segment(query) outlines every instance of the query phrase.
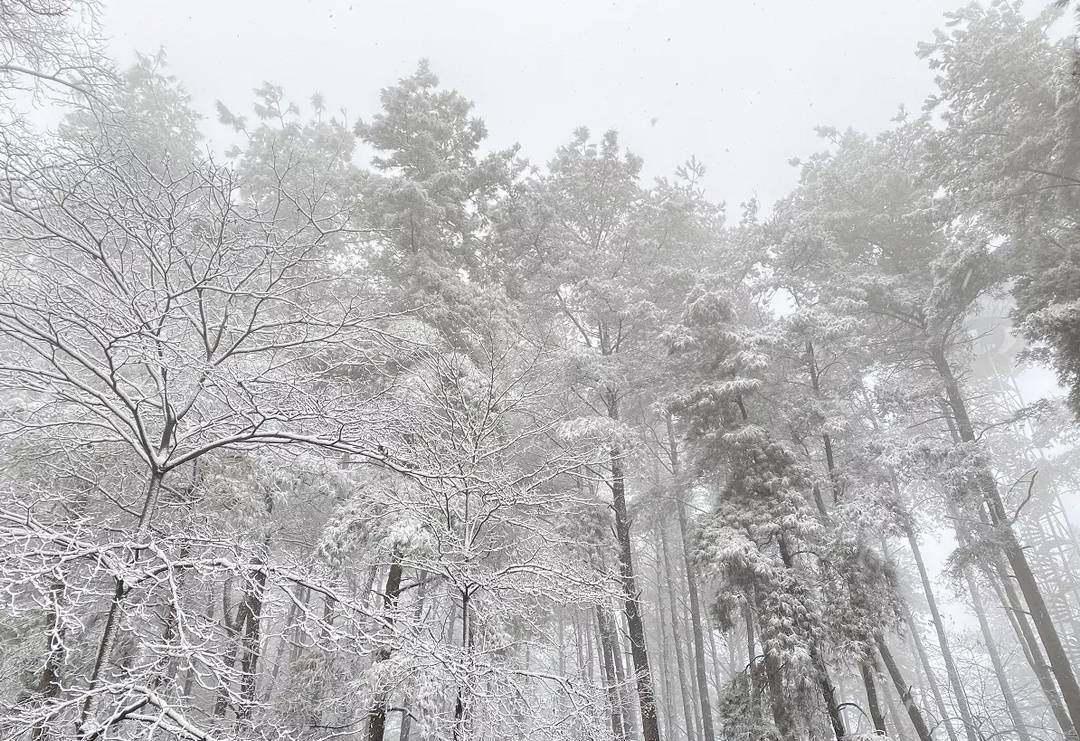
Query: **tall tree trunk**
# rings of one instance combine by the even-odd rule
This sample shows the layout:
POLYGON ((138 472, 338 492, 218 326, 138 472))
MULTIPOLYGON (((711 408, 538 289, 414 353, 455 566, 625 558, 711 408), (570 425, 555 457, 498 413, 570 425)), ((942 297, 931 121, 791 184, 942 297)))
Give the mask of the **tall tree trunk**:
POLYGON ((1057 687, 1024 611, 1018 596, 1006 576, 1001 583, 992 580, 993 586, 1013 628, 1028 663, 1037 679, 1043 694, 1062 732, 1067 736, 1074 733, 1070 717, 1061 700, 1057 687))
MULTIPOLYGON (((636 686, 641 709, 641 722, 644 741, 660 741, 659 730, 640 602, 633 565, 629 515, 627 511, 622 451, 612 447, 610 461, 612 478, 611 483, 616 535, 619 545, 619 563, 625 602, 625 610, 632 656, 634 664, 636 686)), ((612 406, 611 418, 618 419, 617 407, 612 406)))
POLYGON ((953 690, 959 714, 969 741, 979 741, 969 706, 952 653, 943 621, 940 614, 929 577, 914 529, 909 523, 904 522, 903 527, 911 548, 937 635, 948 677, 953 690))
POLYGON ((660 532, 667 585, 669 594, 670 619, 674 641, 674 649, 671 655, 676 664, 683 710, 687 739, 692 741, 696 738, 695 729, 696 723, 690 684, 687 678, 683 660, 682 639, 680 628, 679 614, 674 587, 676 580, 671 567, 670 556, 667 539, 661 526, 660 532))
MULTIPOLYGON (((994 531, 1027 605, 1074 728, 1080 731, 1080 687, 1040 588, 1023 548, 1017 539, 1011 518, 1004 506, 997 484, 989 470, 984 465, 977 475, 978 486, 983 495, 994 531)), ((942 346, 936 346, 929 353, 945 387, 946 397, 961 439, 965 443, 975 442, 976 438, 963 395, 942 346)))
MULTIPOLYGON (((456 741, 469 738, 469 726, 468 705, 469 699, 466 695, 468 689, 459 683, 454 708, 453 737, 456 741)), ((467 587, 461 591, 461 644, 466 655, 471 655, 472 641, 472 628, 469 617, 470 591, 467 587)))
MULTIPOLYGON (((964 565, 962 570, 971 600, 972 607, 978 621, 985 646, 997 679, 1006 707, 1018 738, 1022 741, 1030 741, 1030 736, 1016 700, 987 618, 980 590, 971 566, 964 565)), ((958 504, 946 493, 945 502, 947 511, 953 522, 957 542, 964 546, 972 545, 971 529, 966 525, 958 504)), ((958 430, 946 404, 942 401, 942 410, 955 444, 960 442, 958 430)))
MULTIPOLYGON (((383 608, 384 618, 389 626, 393 625, 393 615, 401 590, 402 569, 399 556, 396 552, 392 555, 383 594, 383 608)), ((368 741, 382 741, 385 730, 388 699, 388 692, 382 688, 376 688, 371 707, 368 714, 368 741)), ((391 657, 392 651, 391 646, 383 646, 378 652, 375 658, 376 663, 385 661, 391 657)))
MULTIPOLYGON (((872 718, 876 731, 885 734, 884 716, 879 705, 873 674, 873 667, 864 659, 860 664, 860 669, 872 718)), ((836 468, 835 457, 831 437, 823 428, 820 433, 826 462, 826 467, 833 494, 833 504, 839 504, 842 494, 840 476, 836 468)), ((821 398, 820 374, 812 341, 806 340, 806 362, 813 392, 816 398, 821 398)), ((812 493, 823 522, 829 522, 829 516, 820 492, 820 488, 815 483, 812 493)), ((826 697, 826 705, 830 705, 830 693, 827 688, 823 687, 826 697)), ((842 719, 840 723, 834 722, 834 730, 843 731, 842 719)), ((831 704, 836 705, 835 696, 831 696, 831 704)), ((837 709, 836 718, 841 718, 837 709)), ((866 547, 860 541, 860 548, 866 547)))
POLYGON ((869 659, 865 659, 860 662, 860 670, 866 693, 868 706, 875 731, 883 736, 887 734, 885 718, 878 697, 874 675, 874 668, 870 663, 869 659))
POLYGON ((230 675, 234 669, 239 647, 237 637, 244 626, 242 608, 238 606, 234 615, 230 617, 231 605, 232 576, 229 576, 223 585, 222 596, 223 612, 222 623, 225 633, 225 640, 228 646, 223 661, 223 672, 219 680, 213 713, 215 717, 224 717, 229 707, 230 701, 230 675))
POLYGON ((743 620, 745 625, 746 635, 747 662, 746 675, 746 683, 748 702, 752 716, 755 715, 756 700, 754 692, 753 667, 756 656, 755 637, 753 613, 748 594, 747 600, 743 607, 743 620))
POLYGON ((931 733, 921 712, 911 693, 911 685, 907 683, 888 646, 883 637, 877 636, 876 641, 879 653, 906 710, 920 741, 933 741, 931 733))
POLYGON ((590 683, 595 681, 597 666, 602 664, 602 659, 596 660, 594 648, 594 632, 589 625, 588 612, 583 617, 583 622, 587 625, 584 631, 586 644, 586 659, 587 675, 590 683))
POLYGON ((634 702, 634 692, 630 690, 631 684, 628 680, 628 675, 632 662, 632 655, 624 648, 622 638, 627 632, 620 620, 620 615, 616 609, 608 614, 612 622, 612 644, 616 651, 615 658, 615 666, 623 712, 624 725, 627 738, 639 739, 641 723, 639 707, 634 702))
POLYGON ((624 710, 618 688, 619 679, 615 667, 615 659, 617 655, 617 650, 613 644, 613 638, 610 617, 603 606, 597 605, 596 610, 597 644, 599 648, 601 667, 609 701, 612 731, 614 738, 621 741, 625 741, 628 735, 624 718, 624 710))
POLYGON ((957 736, 948 710, 945 704, 942 693, 927 652, 918 626, 915 621, 909 605, 905 603, 903 607, 904 615, 918 658, 923 670, 937 709, 950 741, 957 741, 957 736))
POLYGON ((993 633, 988 621, 977 582, 971 571, 970 567, 965 567, 963 571, 977 619, 979 623, 985 646, 997 679, 1011 720, 1012 720, 1017 737, 1021 741, 1031 741, 1026 723, 1020 710, 1007 675, 1007 672, 996 645, 993 633))
POLYGON ((707 681, 701 609, 694 565, 689 546, 689 527, 683 488, 680 479, 680 461, 678 444, 675 435, 671 416, 669 413, 666 417, 666 428, 668 437, 670 462, 675 484, 674 497, 676 504, 680 533, 681 548, 687 582, 687 593, 690 609, 694 651, 694 661, 699 693, 699 704, 701 712, 703 741, 714 741, 715 736, 707 681))
MULTIPOLYGON (((659 625, 659 655, 663 657, 671 656, 677 645, 677 637, 669 647, 668 632, 663 584, 664 580, 663 573, 664 561, 659 540, 659 528, 657 528, 657 541, 655 545, 656 558, 655 563, 655 573, 657 612, 659 625)), ((674 720, 676 716, 673 706, 674 698, 674 691, 669 661, 661 661, 660 665, 661 695, 664 722, 662 728, 662 735, 666 741, 674 741, 675 724, 674 720)))
MULTIPOLYGON (((769 690, 770 705, 773 719, 780 741, 796 741, 798 735, 795 716, 791 704, 786 696, 782 662, 776 651, 768 649, 768 637, 763 634, 762 639, 764 654, 764 667, 769 690)), ((755 601, 760 602, 760 598, 757 594, 755 589, 755 601)))
MULTIPOLYGON (((64 602, 65 584, 63 578, 53 578, 49 586, 48 598, 50 605, 46 613, 45 662, 38 679, 36 689, 38 698, 46 703, 59 696, 61 688, 60 670, 64 663, 65 651, 65 629, 59 612, 64 602)), ((39 725, 34 727, 31 733, 31 741, 46 741, 49 737, 46 725, 39 725)))
POLYGON ((722 670, 716 645, 715 636, 715 632, 710 628, 706 634, 709 645, 713 671, 713 678, 714 692, 719 696, 724 674, 722 670))
MULTIPOLYGON (((106 664, 110 660, 119 629, 119 612, 127 592, 127 588, 122 577, 118 576, 114 578, 114 587, 102 634, 81 709, 77 727, 81 732, 93 711, 96 698, 96 691, 106 664)), ((151 522, 154 516, 160 496, 163 473, 155 468, 150 473, 138 524, 132 540, 140 544, 149 532, 151 522)), ((142 554, 137 550, 133 560, 138 560, 142 554)))
MULTIPOLYGON (((836 691, 826 664, 816 641, 810 640, 808 645, 811 661, 817 676, 817 680, 832 727, 837 741, 843 741, 846 735, 846 730, 836 695, 836 691)), ((779 544, 782 561, 788 570, 794 569, 794 559, 786 540, 785 536, 781 535, 779 544)))
POLYGON ((244 653, 241 663, 241 703, 237 716, 245 720, 250 718, 256 699, 258 661, 261 654, 261 625, 263 605, 267 576, 267 572, 261 559, 256 559, 257 570, 246 588, 244 601, 241 607, 244 613, 241 643, 244 653))

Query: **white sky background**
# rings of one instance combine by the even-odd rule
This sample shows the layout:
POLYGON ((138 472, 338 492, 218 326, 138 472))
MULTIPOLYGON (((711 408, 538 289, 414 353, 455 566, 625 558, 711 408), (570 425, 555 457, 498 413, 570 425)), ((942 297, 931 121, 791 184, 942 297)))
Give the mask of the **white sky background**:
MULTIPOLYGON (((135 51, 167 50, 170 71, 182 80, 211 124, 217 99, 239 114, 249 111, 253 89, 265 80, 283 86, 290 97, 303 102, 318 90, 331 110, 346 108, 351 123, 378 110, 378 91, 413 71, 419 59, 427 56, 442 82, 475 100, 477 114, 486 121, 492 148, 520 142, 531 161, 545 163, 576 126, 586 125, 596 133, 615 127, 632 150, 644 157, 648 176, 667 174, 693 154, 708 167, 706 186, 711 199, 729 201, 729 215, 737 217, 737 203, 754 195, 768 205, 795 183, 796 172, 786 161, 821 148, 813 127, 825 125, 875 132, 885 127, 902 103, 915 112, 932 88, 932 73, 913 52, 962 0, 822 0, 818 2, 718 0, 379 0, 286 1, 282 0, 105 0, 105 28, 114 58, 126 64, 135 51)), ((222 137, 208 124, 211 140, 222 137)))

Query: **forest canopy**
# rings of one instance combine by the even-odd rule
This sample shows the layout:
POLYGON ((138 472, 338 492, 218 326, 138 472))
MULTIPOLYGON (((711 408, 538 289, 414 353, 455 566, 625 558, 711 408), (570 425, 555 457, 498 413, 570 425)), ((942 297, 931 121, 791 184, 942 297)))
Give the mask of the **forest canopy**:
POLYGON ((99 5, 92 0, 0 0, 0 737, 30 741, 131 739, 365 741, 705 741, 887 738, 960 741, 1076 739, 1080 728, 1080 427, 1080 56, 1073 38, 1080 7, 979 1, 947 14, 917 52, 936 78, 921 110, 900 112, 883 132, 821 127, 819 150, 799 154, 797 183, 776 203, 725 205, 708 198, 696 157, 654 180, 614 131, 573 130, 555 151, 532 161, 520 147, 492 148, 481 111, 425 62, 380 91, 378 108, 355 118, 266 82, 246 101, 218 101, 215 129, 158 52, 123 68, 105 55, 99 5))

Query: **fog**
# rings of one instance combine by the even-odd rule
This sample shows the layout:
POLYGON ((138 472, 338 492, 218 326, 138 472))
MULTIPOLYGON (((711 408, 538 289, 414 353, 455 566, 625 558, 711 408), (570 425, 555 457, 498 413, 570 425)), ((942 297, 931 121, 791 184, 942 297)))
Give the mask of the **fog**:
POLYGON ((744 3, 667 2, 149 3, 126 0, 0 0, 0 736, 21 741, 181 740, 186 741, 711 741, 1075 739, 1080 728, 1080 230, 1079 5, 1070 2, 744 3))

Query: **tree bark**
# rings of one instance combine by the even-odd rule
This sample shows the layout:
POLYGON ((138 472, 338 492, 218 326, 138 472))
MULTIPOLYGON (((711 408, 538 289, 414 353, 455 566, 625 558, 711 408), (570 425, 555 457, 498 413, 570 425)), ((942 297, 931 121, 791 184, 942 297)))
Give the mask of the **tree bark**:
POLYGON ((1071 720, 1061 700, 1057 687, 1024 611, 1012 585, 1003 579, 1002 583, 992 582, 999 600, 1002 605, 1013 628, 1028 663, 1037 679, 1043 694, 1062 732, 1067 736, 1073 732, 1071 720))
POLYGON ((782 664, 775 651, 769 650, 767 638, 763 635, 764 657, 764 667, 769 690, 770 703, 772 715, 776 729, 781 741, 797 741, 797 728, 793 709, 786 696, 782 670, 782 664))
POLYGON ((683 558, 687 582, 687 592, 690 610, 693 639, 695 668, 699 690, 699 703, 701 712, 703 741, 714 741, 715 736, 707 681, 702 618, 694 565, 689 546, 689 527, 683 488, 679 479, 680 469, 679 451, 670 413, 666 418, 666 427, 669 444, 669 455, 675 486, 674 497, 676 504, 683 558))
MULTIPOLYGON (((846 731, 836 694, 836 690, 819 647, 815 641, 811 640, 808 645, 811 661, 817 676, 817 680, 832 727, 837 741, 843 741, 846 735, 846 731)), ((788 570, 794 569, 794 560, 789 548, 785 537, 781 534, 779 547, 782 561, 788 570)))
POLYGON ((860 670, 867 697, 867 703, 875 731, 883 736, 887 734, 885 718, 878 696, 874 676, 874 669, 868 658, 860 662, 860 670))
POLYGON ((931 733, 921 712, 911 693, 911 686, 907 684, 898 665, 897 665, 887 644, 883 637, 877 636, 876 641, 879 653, 906 710, 920 741, 933 741, 931 733))
MULTIPOLYGON (((400 595, 402 571, 400 559, 396 553, 392 557, 388 571, 383 596, 383 606, 384 618, 388 624, 393 625, 393 613, 400 595)), ((371 709, 368 714, 368 741, 382 741, 385 731, 388 700, 388 694, 383 688, 376 688, 371 709)), ((380 649, 375 658, 375 663, 384 662, 392 656, 392 649, 387 646, 380 649)))
MULTIPOLYGON (((113 595, 111 599, 98 649, 86 692, 81 708, 77 727, 81 732, 93 711, 96 698, 96 690, 106 664, 110 658, 116 641, 119 628, 119 614, 127 589, 122 577, 115 577, 113 595)), ((160 497, 161 485, 164 474, 156 468, 151 471, 137 528, 133 538, 138 544, 146 537, 160 497)), ((134 560, 138 560, 141 552, 135 551, 134 560)))
MULTIPOLYGON (((60 670, 63 665, 65 654, 65 630, 59 613, 61 605, 64 601, 65 584, 62 578, 53 578, 49 588, 49 597, 51 605, 46 614, 45 663, 39 676, 36 689, 38 698, 47 702, 59 696, 61 688, 60 670)), ((31 741, 45 741, 49 738, 46 725, 37 725, 31 731, 31 741)))
POLYGON ((597 605, 596 612, 597 642, 600 654, 601 666, 609 700, 612 731, 614 738, 623 741, 628 737, 623 708, 618 686, 619 679, 616 671, 615 659, 617 655, 617 650, 613 644, 612 626, 603 606, 597 605))
POLYGON ((666 579, 668 588, 670 621, 672 633, 674 640, 673 650, 671 655, 676 665, 687 741, 695 741, 695 730, 694 713, 690 688, 683 661, 682 642, 678 612, 674 587, 675 581, 670 561, 670 555, 666 536, 662 526, 659 528, 666 579))
MULTIPOLYGON (((978 486, 983 496, 994 529, 1025 601, 1060 691, 1074 729, 1080 730, 1080 687, 1051 615, 1047 607, 1037 580, 1031 568, 1024 550, 1017 538, 1010 517, 1006 511, 997 484, 989 470, 984 467, 978 474, 978 486)), ((931 349, 930 355, 945 387, 946 397, 961 439, 964 443, 974 443, 976 438, 963 395, 942 346, 937 346, 931 349)))
POLYGON ((754 692, 753 667, 756 656, 754 623, 753 618, 753 614, 748 595, 747 601, 743 606, 743 616, 746 632, 747 665, 746 672, 746 681, 748 701, 752 716, 756 705, 754 692))
POLYGON ((904 603, 904 616, 919 660, 924 672, 932 694, 934 698, 935 704, 950 741, 957 741, 957 736, 954 728, 939 685, 917 625, 914 620, 910 606, 904 603))
MULTIPOLYGON (((635 681, 641 709, 642 732, 644 741, 660 741, 659 730, 643 622, 633 565, 630 526, 626 502, 622 452, 617 448, 612 448, 610 459, 612 478, 611 484, 616 534, 619 545, 620 572, 625 600, 625 611, 635 674, 635 681)), ((617 414, 612 414, 612 419, 618 419, 617 414)))
POLYGON ((952 654, 944 624, 939 611, 930 580, 913 527, 905 522, 903 527, 911 548, 937 635, 948 677, 954 693, 959 714, 969 741, 979 741, 961 680, 952 654))
MULTIPOLYGON (((661 657, 671 656, 676 649, 678 640, 675 636, 669 648, 669 632, 665 609, 664 585, 664 559, 659 536, 660 526, 657 530, 655 572, 655 577, 657 600, 657 610, 659 626, 659 649, 661 657)), ((661 693, 664 722, 661 733, 666 741, 674 741, 675 721, 676 715, 673 706, 675 692, 671 675, 670 662, 661 660, 660 667, 661 693)))

